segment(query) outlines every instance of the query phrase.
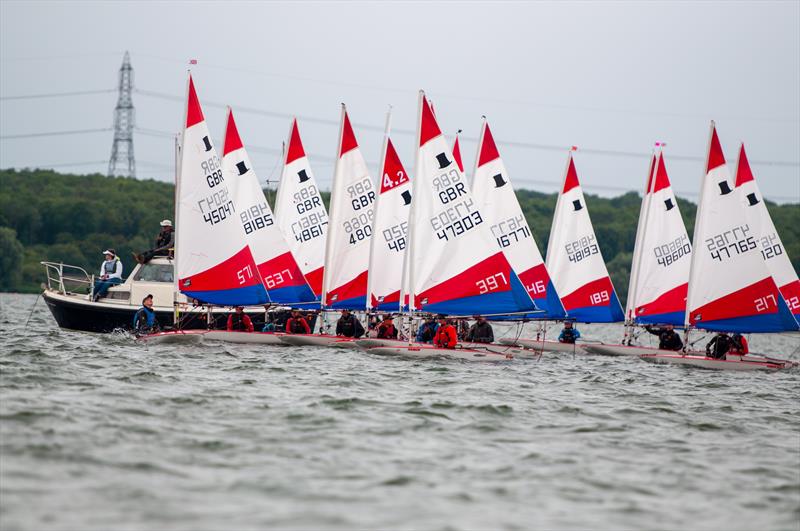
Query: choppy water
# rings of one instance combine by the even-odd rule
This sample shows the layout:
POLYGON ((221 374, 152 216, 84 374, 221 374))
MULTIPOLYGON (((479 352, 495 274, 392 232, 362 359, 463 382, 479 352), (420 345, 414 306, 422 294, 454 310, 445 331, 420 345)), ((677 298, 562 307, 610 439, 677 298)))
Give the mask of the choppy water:
MULTIPOLYGON (((144 347, 125 335, 99 335, 60 331, 41 300, 26 330, 23 326, 36 297, 4 294, 0 304, 0 529, 19 529, 531 529, 800 529, 800 372, 760 373, 713 372, 647 364, 636 359, 545 355, 543 359, 493 363, 395 360, 344 350, 221 345, 144 347)), ((797 348, 798 338, 752 337, 754 349, 787 355, 797 348)), ((581 327, 585 337, 614 338, 620 334, 616 327, 581 327)))

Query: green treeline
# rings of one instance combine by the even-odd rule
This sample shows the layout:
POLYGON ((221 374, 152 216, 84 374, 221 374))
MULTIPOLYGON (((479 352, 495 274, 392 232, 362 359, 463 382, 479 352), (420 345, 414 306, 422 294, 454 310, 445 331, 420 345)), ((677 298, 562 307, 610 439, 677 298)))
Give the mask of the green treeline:
MULTIPOLYGON (((159 222, 174 215, 174 188, 172 184, 157 181, 107 177, 100 175, 66 175, 47 170, 0 170, 0 291, 38 292, 45 277, 40 261, 46 260, 78 265, 93 274, 102 261, 102 250, 113 247, 124 262, 126 277, 134 265, 131 253, 150 248, 159 230, 159 222)), ((587 194, 586 201, 599 243, 617 292, 624 303, 641 199, 637 193, 630 193, 610 199, 587 194)), ((552 216, 557 195, 518 189, 517 195, 543 256, 547 247, 552 216)), ((800 267, 800 209, 797 204, 778 205, 767 202, 773 220, 796 270, 800 267)), ((696 205, 681 199, 677 199, 690 237, 693 230, 696 205)), ((270 203, 274 201, 274 193, 267 193, 270 203)), ((322 194, 327 205, 329 194, 322 194)))

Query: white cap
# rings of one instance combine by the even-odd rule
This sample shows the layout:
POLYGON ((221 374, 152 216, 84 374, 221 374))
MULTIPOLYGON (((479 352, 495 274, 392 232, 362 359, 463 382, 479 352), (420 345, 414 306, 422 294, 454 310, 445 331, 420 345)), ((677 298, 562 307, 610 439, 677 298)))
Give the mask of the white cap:
POLYGON ((170 220, 166 219, 160 222, 160 226, 164 227, 167 226, 172 226, 172 222, 170 220))
POLYGON ((112 255, 112 257, 116 256, 115 252, 112 250, 106 249, 108 250, 103 251, 103 255, 112 255))

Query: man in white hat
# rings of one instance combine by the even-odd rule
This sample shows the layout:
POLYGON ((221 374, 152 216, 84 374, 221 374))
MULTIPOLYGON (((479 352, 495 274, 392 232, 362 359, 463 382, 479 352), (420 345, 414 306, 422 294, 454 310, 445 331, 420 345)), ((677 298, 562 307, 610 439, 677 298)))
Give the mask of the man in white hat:
POLYGON ((123 265, 121 261, 117 256, 114 249, 108 249, 103 252, 105 259, 101 265, 98 279, 95 282, 93 292, 93 301, 97 301, 101 297, 105 296, 109 288, 113 285, 122 284, 122 279, 123 265))
POLYGON ((168 218, 160 222, 161 229, 156 239, 154 248, 143 253, 139 254, 133 254, 136 261, 143 264, 148 262, 155 256, 172 256, 174 244, 174 231, 172 223, 168 218))

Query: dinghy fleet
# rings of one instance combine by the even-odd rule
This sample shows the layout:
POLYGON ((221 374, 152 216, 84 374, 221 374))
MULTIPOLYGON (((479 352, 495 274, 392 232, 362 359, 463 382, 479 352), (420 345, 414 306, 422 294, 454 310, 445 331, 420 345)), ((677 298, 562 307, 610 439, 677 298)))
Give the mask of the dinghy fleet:
POLYGON ((689 239, 668 176, 662 147, 655 150, 647 175, 635 242, 626 307, 624 312, 607 270, 582 191, 573 155, 570 149, 544 260, 521 208, 488 123, 484 116, 471 185, 463 169, 457 135, 452 151, 426 95, 420 90, 413 171, 409 174, 391 140, 391 109, 387 115, 377 180, 371 175, 345 108, 342 104, 337 156, 328 212, 301 142, 297 119, 291 123, 274 212, 268 203, 229 108, 221 158, 216 153, 190 73, 188 82, 186 115, 176 170, 176 292, 211 306, 271 305, 326 312, 388 312, 404 316, 405 335, 413 338, 413 326, 423 315, 436 314, 465 317, 480 314, 497 321, 574 321, 588 323, 626 323, 621 344, 590 343, 564 344, 543 338, 506 338, 495 344, 464 344, 452 350, 389 339, 350 339, 324 334, 249 333, 175 330, 142 337, 147 343, 200 338, 239 342, 358 348, 375 354, 417 357, 445 356, 474 360, 522 358, 541 355, 542 351, 638 356, 647 361, 720 369, 781 369, 796 365, 794 361, 743 353, 716 360, 696 351, 667 352, 634 344, 638 329, 645 325, 673 325, 688 331, 758 333, 799 331, 800 283, 771 220, 742 147, 733 179, 730 174, 712 121, 706 172, 702 180, 693 240, 689 239))

